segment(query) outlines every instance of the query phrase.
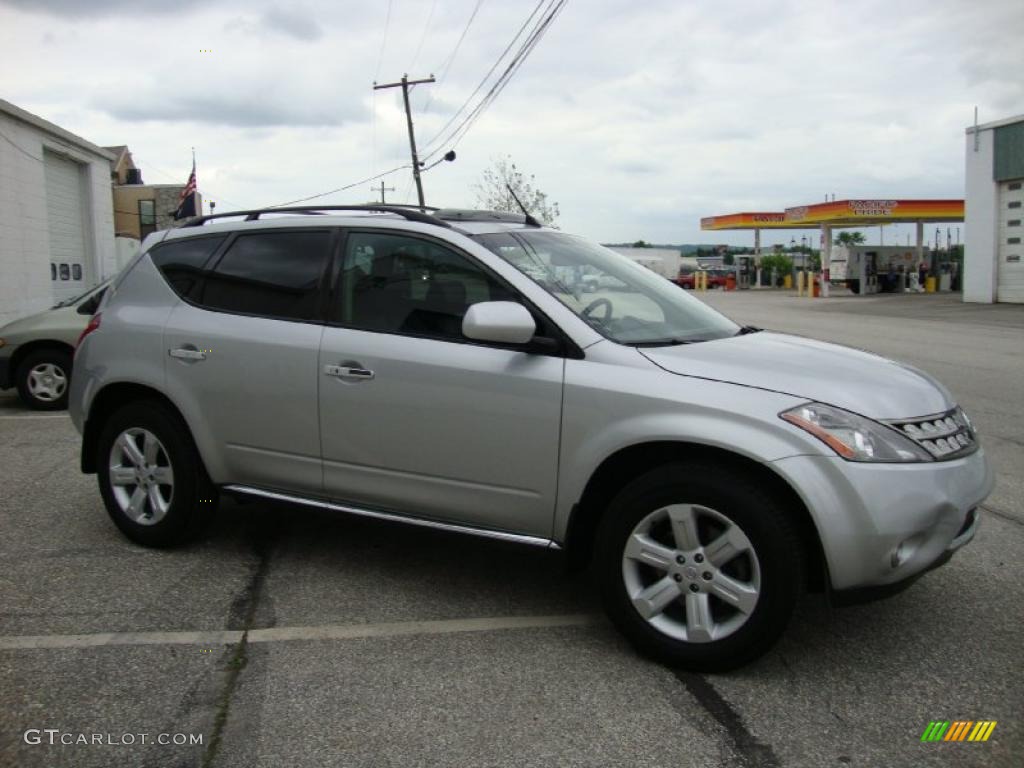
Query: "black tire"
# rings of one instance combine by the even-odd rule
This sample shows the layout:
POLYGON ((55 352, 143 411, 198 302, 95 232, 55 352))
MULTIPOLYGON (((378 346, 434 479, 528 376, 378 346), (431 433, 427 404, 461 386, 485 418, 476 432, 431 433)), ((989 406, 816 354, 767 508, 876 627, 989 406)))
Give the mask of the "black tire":
POLYGON ((72 368, 72 356, 70 352, 56 348, 46 348, 31 352, 19 363, 16 374, 16 384, 19 395, 24 404, 33 409, 46 411, 55 410, 62 410, 67 408, 72 368), (33 393, 30 381, 34 370, 42 366, 50 366, 63 377, 63 389, 57 398, 47 398, 33 393))
MULTIPOLYGON (((631 482, 611 501, 599 529, 595 562, 605 608, 612 621, 641 653, 669 665, 699 672, 721 672, 745 665, 770 649, 786 628, 803 584, 803 564, 799 537, 783 505, 739 472, 709 464, 679 462, 658 467, 631 482), (689 642, 661 631, 641 615, 628 594, 623 562, 625 547, 636 526, 653 512, 673 504, 698 505, 717 511, 742 530, 758 560, 760 586, 756 603, 744 622, 732 634, 705 642, 689 642)), ((681 603, 674 598, 663 617, 685 605, 685 588, 708 591, 699 581, 695 584, 682 582, 681 603)), ((655 569, 652 581, 664 577, 655 569)), ((687 622, 686 611, 682 607, 683 623, 687 622)), ((737 614, 726 606, 725 613, 737 614)))
MULTIPOLYGON (((144 400, 130 403, 114 412, 103 427, 97 445, 96 465, 100 491, 109 515, 117 527, 131 540, 146 547, 163 548, 184 543, 197 537, 212 519, 219 502, 219 492, 209 479, 187 427, 179 415, 158 401, 144 400), (128 430, 144 430, 155 436, 161 447, 154 463, 169 465, 173 473, 173 484, 169 493, 166 486, 160 486, 162 492, 170 498, 165 514, 156 522, 145 524, 132 519, 122 507, 115 493, 110 467, 115 441, 128 430)), ((139 485, 120 486, 127 493, 143 487, 139 485)))

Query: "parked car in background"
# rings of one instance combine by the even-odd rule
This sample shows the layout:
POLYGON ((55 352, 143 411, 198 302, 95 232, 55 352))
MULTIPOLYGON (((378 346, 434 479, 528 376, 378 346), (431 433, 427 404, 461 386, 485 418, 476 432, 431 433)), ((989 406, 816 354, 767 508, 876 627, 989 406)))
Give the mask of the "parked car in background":
POLYGON ((57 410, 66 408, 67 404, 75 344, 101 301, 108 285, 107 280, 82 294, 43 311, 0 327, 0 389, 16 388, 21 399, 29 407, 39 410, 57 410))
POLYGON ((947 560, 976 535, 979 506, 993 488, 993 472, 967 417, 947 389, 920 370, 854 349, 739 325, 634 261, 586 240, 511 214, 367 206, 262 210, 203 217, 143 242, 143 255, 119 276, 78 343, 70 404, 71 421, 82 434, 81 470, 97 474, 100 495, 114 524, 135 543, 164 548, 196 536, 211 518, 221 492, 560 550, 579 568, 593 561, 608 615, 639 650, 670 664, 707 672, 734 668, 764 653, 783 632, 802 589, 826 589, 834 598, 896 591, 947 560), (617 290, 582 291, 584 273, 617 290))
POLYGON ((680 270, 679 275, 672 281, 677 285, 686 289, 695 289, 696 285, 696 280, 698 273, 703 273, 707 275, 707 288, 724 287, 729 270, 713 268, 704 270, 680 270))

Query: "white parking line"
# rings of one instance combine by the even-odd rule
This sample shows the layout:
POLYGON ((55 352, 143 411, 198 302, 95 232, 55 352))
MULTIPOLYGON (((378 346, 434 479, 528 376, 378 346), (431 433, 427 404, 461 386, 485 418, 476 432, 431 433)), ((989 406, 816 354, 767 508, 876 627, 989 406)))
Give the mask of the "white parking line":
MULTIPOLYGON (((573 614, 572 615, 501 617, 364 624, 281 627, 248 630, 248 643, 325 640, 344 640, 383 637, 448 634, 523 629, 537 629, 593 625, 603 621, 599 615, 573 614)), ((227 645, 239 642, 244 634, 241 630, 214 631, 133 632, 0 637, 0 650, 65 649, 133 645, 227 645)))
POLYGON ((0 416, 0 420, 11 420, 34 419, 53 419, 62 418, 66 419, 70 417, 65 413, 60 414, 37 414, 39 415, 32 414, 8 416, 0 416))

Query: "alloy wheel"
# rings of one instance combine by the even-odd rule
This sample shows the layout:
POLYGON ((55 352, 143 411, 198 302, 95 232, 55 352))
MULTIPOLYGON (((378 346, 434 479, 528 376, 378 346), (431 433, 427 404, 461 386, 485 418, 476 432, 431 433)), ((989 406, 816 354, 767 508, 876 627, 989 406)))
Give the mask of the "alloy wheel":
POLYGON ((112 493, 121 511, 133 522, 143 525, 153 525, 165 517, 173 500, 174 476, 168 455, 163 445, 152 432, 141 428, 131 428, 121 432, 112 445, 109 462, 109 477, 112 493))
POLYGON ((636 525, 626 541, 622 557, 622 574, 627 595, 640 616, 659 631, 675 639, 691 643, 706 643, 720 640, 738 631, 752 615, 761 594, 761 567, 750 539, 736 523, 719 511, 698 504, 672 504, 651 512, 636 525))

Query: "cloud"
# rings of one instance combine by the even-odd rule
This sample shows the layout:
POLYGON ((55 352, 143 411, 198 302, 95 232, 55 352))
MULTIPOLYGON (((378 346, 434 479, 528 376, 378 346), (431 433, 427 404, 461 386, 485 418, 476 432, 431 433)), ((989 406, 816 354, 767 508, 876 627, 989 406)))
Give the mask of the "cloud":
POLYGON ((0 0, 0 4, 8 5, 16 8, 33 12, 78 18, 87 17, 107 16, 126 11, 134 15, 149 14, 179 14, 199 4, 201 0, 175 0, 171 1, 159 0, 0 0))
POLYGON ((119 120, 134 121, 188 122, 247 128, 299 126, 339 126, 347 122, 365 119, 367 112, 359 103, 345 104, 339 100, 307 99, 294 98, 295 93, 283 94, 278 90, 268 89, 263 92, 249 94, 197 91, 177 94, 163 94, 155 91, 147 95, 120 95, 94 102, 94 107, 119 120))
POLYGON ((303 41, 311 41, 319 39, 323 34, 323 30, 313 17, 315 15, 307 9, 292 7, 285 8, 274 6, 265 12, 260 19, 260 27, 267 31, 277 33, 303 41))
MULTIPOLYGON (((495 156, 511 155, 561 207, 563 228, 603 241, 750 242, 750 233, 701 233, 699 217, 744 208, 771 210, 821 200, 827 192, 843 197, 960 197, 963 193, 964 130, 978 105, 982 122, 1018 114, 1024 101, 1023 3, 1014 0, 902 0, 896 13, 890 0, 752 3, 748 0, 606 0, 569 3, 522 68, 459 144, 457 162, 443 163, 423 177, 429 203, 457 206, 473 204, 472 186, 495 156)), ((196 144, 205 183, 221 205, 275 202, 316 194, 409 162, 405 117, 399 90, 372 92, 370 83, 436 74, 438 82, 412 92, 415 134, 422 150, 469 96, 535 4, 485 2, 442 79, 443 65, 453 51, 478 0, 455 0, 433 3, 401 3, 384 35, 388 4, 301 0, 299 9, 284 0, 0 0, 0 90, 6 98, 101 144, 129 143, 151 177, 155 168, 177 169, 196 144)), ((415 199, 410 177, 406 170, 385 179, 398 201, 415 199)), ((322 202, 363 202, 373 194, 360 186, 322 202)))

